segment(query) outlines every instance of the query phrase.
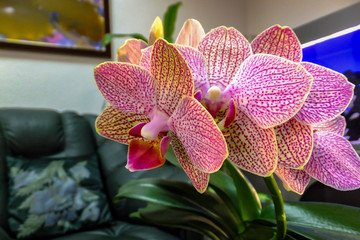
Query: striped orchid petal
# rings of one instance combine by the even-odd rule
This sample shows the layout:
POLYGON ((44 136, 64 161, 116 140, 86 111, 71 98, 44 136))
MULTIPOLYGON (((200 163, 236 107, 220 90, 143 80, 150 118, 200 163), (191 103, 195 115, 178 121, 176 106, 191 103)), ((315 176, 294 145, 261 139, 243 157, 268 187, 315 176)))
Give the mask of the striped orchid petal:
POLYGON ((344 117, 343 116, 339 116, 331 120, 321 123, 312 125, 312 126, 315 131, 330 132, 334 133, 340 136, 343 136, 345 131, 346 125, 346 121, 344 117))
POLYGON ((142 49, 141 52, 142 54, 140 60, 139 65, 149 71, 150 71, 150 62, 151 54, 153 46, 149 46, 149 47, 142 49))
POLYGON ((275 171, 275 173, 282 181, 285 189, 291 191, 293 191, 299 194, 303 194, 306 187, 310 181, 311 178, 309 174, 308 174, 303 170, 288 168, 282 166, 278 166, 275 171))
POLYGON ((128 170, 132 171, 147 170, 151 169, 156 168, 163 165, 166 161, 164 156, 161 150, 161 145, 159 141, 143 141, 136 139, 130 140, 128 151, 128 161, 126 167, 128 170))
POLYGON ((149 46, 154 44, 157 39, 165 37, 164 36, 164 30, 162 21, 160 17, 156 17, 150 29, 149 37, 148 40, 148 44, 149 46))
POLYGON ((223 26, 212 30, 206 35, 200 43, 198 49, 204 55, 207 67, 208 67, 208 74, 210 86, 217 86, 222 90, 226 88, 236 74, 242 62, 251 55, 251 49, 250 45, 244 36, 240 32, 233 28, 227 28, 223 26))
POLYGON ((309 125, 304 125, 292 118, 287 122, 275 127, 275 130, 278 147, 278 157, 279 155, 278 164, 290 168, 302 168, 308 161, 311 155, 312 150, 313 146, 313 128, 309 125))
POLYGON ((104 110, 97 118, 95 124, 97 132, 101 135, 105 137, 119 142, 125 144, 129 144, 130 141, 134 139, 140 139, 145 140, 142 138, 136 137, 128 134, 128 131, 135 126, 141 123, 151 121, 147 115, 134 114, 130 113, 122 113, 117 109, 109 105, 104 110))
POLYGON ((300 62, 302 59, 302 53, 301 44, 296 35, 291 28, 287 27, 282 27, 279 25, 274 25, 261 33, 252 41, 251 46, 254 53, 262 53, 274 55, 281 57, 283 57, 295 62, 300 62))
POLYGON ((203 28, 199 21, 198 21, 194 19, 188 19, 184 24, 180 31, 175 43, 178 44, 190 46, 196 48, 199 44, 202 39, 205 35, 204 29, 203 28))
POLYGON ((264 128, 269 128, 278 125, 287 121, 295 115, 303 105, 311 87, 312 81, 312 76, 299 64, 283 58, 271 55, 263 54, 257 54, 251 56, 244 61, 237 75, 231 83, 226 91, 230 91, 235 102, 238 108, 250 117, 255 123, 264 128))
POLYGON ((313 76, 314 80, 310 93, 304 105, 295 117, 297 120, 305 124, 313 124, 325 121, 334 118, 344 111, 350 102, 353 96, 354 85, 347 81, 345 76, 332 70, 326 68, 312 63, 308 63, 302 62, 302 66, 313 76))
POLYGON ((194 85, 191 70, 179 51, 172 45, 162 39, 158 39, 155 43, 152 50, 150 61, 150 70, 156 81, 156 95, 157 109, 169 116, 173 113, 183 96, 192 96, 194 91, 194 85))
POLYGON ((360 187, 360 160, 358 155, 349 142, 344 138, 334 133, 322 132, 314 132, 314 148, 309 162, 305 165, 304 169, 310 176, 327 185, 339 190, 352 190, 360 187))
POLYGON ((224 134, 228 136, 226 138, 229 150, 229 155, 228 159, 234 163, 242 169, 261 176, 268 176, 272 174, 276 168, 278 155, 277 154, 277 147, 275 133, 272 128, 266 129, 262 129, 253 122, 244 113, 240 112, 236 115, 235 121, 228 127, 230 128, 224 130, 224 134))
POLYGON ((196 91, 200 90, 204 95, 206 92, 209 88, 209 82, 207 76, 206 68, 205 59, 201 53, 197 50, 194 48, 186 46, 176 45, 176 47, 180 52, 185 59, 189 66, 191 70, 193 76, 194 84, 194 90, 196 91))
POLYGON ((197 189, 198 192, 203 193, 207 188, 210 176, 210 174, 199 170, 192 162, 189 157, 184 147, 179 139, 172 133, 171 134, 171 143, 176 156, 179 161, 180 164, 192 182, 193 186, 197 189))
POLYGON ((97 86, 104 97, 113 107, 117 108, 123 112, 142 114, 148 114, 155 108, 155 81, 149 72, 142 68, 133 64, 116 62, 106 62, 95 67, 95 78, 97 86))
POLYGON ((131 63, 137 65, 139 64, 141 56, 141 50, 147 47, 147 45, 144 41, 136 39, 128 39, 130 40, 126 40, 125 44, 118 49, 117 52, 117 61, 122 62, 126 62, 131 63))
POLYGON ((226 158, 228 154, 226 143, 222 133, 217 126, 211 116, 201 104, 195 99, 191 97, 184 97, 175 112, 170 118, 169 123, 171 131, 173 131, 182 143, 192 163, 201 171, 211 173, 219 170, 223 162, 226 158))

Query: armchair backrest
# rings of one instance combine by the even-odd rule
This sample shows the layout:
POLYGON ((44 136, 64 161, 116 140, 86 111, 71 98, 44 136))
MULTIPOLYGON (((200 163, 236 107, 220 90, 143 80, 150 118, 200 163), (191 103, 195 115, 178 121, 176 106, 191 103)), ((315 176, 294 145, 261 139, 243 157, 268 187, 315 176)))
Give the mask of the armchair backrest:
POLYGON ((92 130, 87 119, 73 112, 68 112, 60 113, 51 110, 39 109, 8 108, 6 109, 0 109, 0 210, 1 214, 0 219, 0 225, 6 228, 7 224, 6 205, 7 207, 7 187, 6 156, 31 158, 42 157, 50 158, 73 157, 84 156, 96 153, 97 148, 92 130))

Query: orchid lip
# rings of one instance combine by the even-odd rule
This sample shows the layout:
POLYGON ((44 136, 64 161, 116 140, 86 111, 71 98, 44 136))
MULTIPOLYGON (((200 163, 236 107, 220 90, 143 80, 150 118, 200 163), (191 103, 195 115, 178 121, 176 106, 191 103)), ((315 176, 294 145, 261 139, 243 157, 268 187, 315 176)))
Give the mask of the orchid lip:
POLYGON ((147 139, 154 140, 158 137, 159 133, 164 132, 168 132, 170 129, 168 122, 169 118, 165 116, 161 113, 157 111, 156 111, 152 114, 151 121, 143 126, 141 130, 141 136, 147 139))

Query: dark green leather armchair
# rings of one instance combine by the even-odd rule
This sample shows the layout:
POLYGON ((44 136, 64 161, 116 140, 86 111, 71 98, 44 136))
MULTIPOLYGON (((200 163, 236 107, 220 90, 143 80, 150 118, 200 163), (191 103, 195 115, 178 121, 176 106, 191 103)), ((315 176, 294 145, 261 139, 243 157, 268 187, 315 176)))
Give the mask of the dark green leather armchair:
POLYGON ((148 177, 165 178, 188 181, 187 177, 182 170, 170 165, 165 165, 157 169, 132 173, 125 169, 127 154, 127 146, 118 143, 99 136, 95 131, 94 127, 95 115, 79 115, 73 112, 60 112, 42 109, 4 108, 0 111, 0 228, 0 240, 12 240, 17 238, 9 231, 8 214, 8 199, 9 195, 8 188, 9 179, 6 164, 6 157, 43 158, 47 159, 58 158, 65 158, 92 155, 97 155, 105 193, 107 197, 112 220, 105 224, 88 229, 56 236, 50 239, 65 240, 105 240, 109 239, 134 240, 141 239, 152 240, 193 239, 200 239, 198 235, 194 235, 173 229, 163 229, 129 218, 129 214, 145 204, 128 199, 124 199, 115 204, 112 200, 121 185, 135 179, 148 177))

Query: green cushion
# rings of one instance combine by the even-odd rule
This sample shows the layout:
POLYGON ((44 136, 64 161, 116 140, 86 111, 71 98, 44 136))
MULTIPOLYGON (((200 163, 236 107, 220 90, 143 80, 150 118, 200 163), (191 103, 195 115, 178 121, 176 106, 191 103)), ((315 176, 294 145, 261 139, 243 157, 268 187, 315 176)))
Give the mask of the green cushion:
POLYGON ((36 239, 47 238, 75 231, 89 229, 93 226, 98 226, 107 223, 112 219, 109 208, 106 196, 103 191, 103 186, 99 169, 98 160, 96 156, 90 156, 78 158, 48 159, 30 159, 16 158, 8 156, 6 160, 8 169, 9 181, 9 199, 8 203, 9 219, 9 226, 14 235, 20 239, 36 239))

